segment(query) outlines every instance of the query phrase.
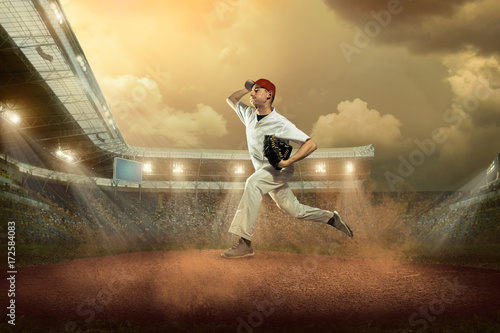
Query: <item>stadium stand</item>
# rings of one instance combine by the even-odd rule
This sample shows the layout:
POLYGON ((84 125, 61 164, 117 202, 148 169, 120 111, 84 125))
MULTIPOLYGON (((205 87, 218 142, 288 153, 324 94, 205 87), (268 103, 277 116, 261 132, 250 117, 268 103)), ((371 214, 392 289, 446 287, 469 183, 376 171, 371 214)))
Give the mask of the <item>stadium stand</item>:
MULTIPOLYGON (((105 188, 55 184, 32 178, 25 184, 29 197, 11 196, 1 193, 2 220, 15 220, 18 224, 18 237, 20 242, 45 244, 64 243, 98 243, 127 242, 133 244, 148 244, 157 243, 178 245, 217 246, 226 242, 231 237, 227 230, 239 202, 241 192, 144 192, 139 199, 137 190, 115 192, 111 187, 105 188), (45 206, 37 205, 42 201, 45 206)), ((410 239, 419 242, 444 243, 499 242, 500 198, 498 191, 480 200, 469 192, 453 192, 357 193, 364 198, 353 201, 339 191, 309 191, 298 195, 305 204, 328 208, 338 207, 362 235, 379 242, 390 243, 404 242, 410 239)), ((279 210, 269 197, 265 196, 259 216, 256 233, 263 243, 279 242, 311 244, 330 240, 322 228, 313 229, 312 222, 295 220, 279 210)))

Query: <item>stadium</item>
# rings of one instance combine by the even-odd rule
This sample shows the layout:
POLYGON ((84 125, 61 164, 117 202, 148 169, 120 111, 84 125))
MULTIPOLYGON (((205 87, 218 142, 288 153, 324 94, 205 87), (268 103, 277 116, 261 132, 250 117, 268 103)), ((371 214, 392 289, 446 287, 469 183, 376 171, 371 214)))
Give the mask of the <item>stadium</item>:
POLYGON ((297 164, 290 184, 299 201, 311 206, 340 210, 357 235, 351 240, 312 222, 296 220, 280 211, 269 197, 265 195, 255 231, 256 257, 237 263, 220 258, 219 252, 235 240, 227 231, 253 167, 247 150, 164 148, 139 147, 127 144, 59 1, 39 0, 10 0, 0 2, 0 183, 2 270, 2 303, 2 332, 151 332, 162 331, 189 332, 265 332, 298 331, 396 332, 433 331, 494 332, 499 330, 500 288, 500 200, 499 153, 482 173, 474 189, 447 191, 374 191, 372 173, 376 147, 369 145, 353 147, 321 148, 297 164))

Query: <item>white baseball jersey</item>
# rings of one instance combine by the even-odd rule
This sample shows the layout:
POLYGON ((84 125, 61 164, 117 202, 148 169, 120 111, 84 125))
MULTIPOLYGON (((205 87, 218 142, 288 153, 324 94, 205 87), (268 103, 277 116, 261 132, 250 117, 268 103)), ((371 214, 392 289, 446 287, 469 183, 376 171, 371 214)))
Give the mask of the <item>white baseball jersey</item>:
POLYGON ((256 171, 265 164, 269 164, 268 160, 264 157, 263 152, 264 136, 274 134, 279 138, 288 143, 292 141, 300 145, 307 141, 310 137, 300 130, 292 123, 287 119, 281 115, 272 107, 272 112, 259 121, 257 121, 257 115, 256 110, 253 106, 248 106, 240 101, 236 104, 235 111, 243 123, 246 127, 246 132, 248 147, 252 162, 256 171))

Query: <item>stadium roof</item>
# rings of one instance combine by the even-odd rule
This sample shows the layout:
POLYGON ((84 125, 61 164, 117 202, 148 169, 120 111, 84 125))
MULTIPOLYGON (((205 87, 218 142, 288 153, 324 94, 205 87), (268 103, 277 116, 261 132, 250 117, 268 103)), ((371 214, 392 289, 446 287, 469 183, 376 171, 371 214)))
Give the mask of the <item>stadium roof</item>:
MULTIPOLYGON (((152 171, 145 176, 148 182, 177 181, 193 182, 198 185, 207 182, 240 182, 251 174, 252 168, 248 152, 239 150, 205 150, 150 148, 131 146, 125 142, 88 63, 84 53, 58 1, 52 0, 5 0, 0 2, 0 152, 4 158, 19 166, 24 171, 44 177, 80 181, 87 177, 95 180, 112 178, 114 157, 121 157, 152 164, 152 171), (66 152, 71 152, 73 163, 65 163, 60 160, 70 157, 66 152), (17 115, 19 123, 13 123, 11 115, 17 115), (172 171, 180 165, 183 172, 172 171)), ((370 174, 374 151, 373 146, 347 148, 318 149, 307 159, 299 162, 294 181, 305 182, 323 181, 340 182, 347 173, 358 179, 366 179, 370 174)))
POLYGON ((16 128, 9 129, 5 120, 2 124, 2 148, 22 160, 32 164, 56 169, 60 163, 53 155, 57 150, 80 152, 75 158, 81 163, 99 171, 109 169, 109 160, 113 154, 125 154, 129 148, 125 143, 88 64, 84 54, 62 11, 58 1, 0 1, 0 17, 1 59, 0 71, 1 83, 0 97, 4 121, 6 112, 15 111, 19 116, 21 121, 16 128))

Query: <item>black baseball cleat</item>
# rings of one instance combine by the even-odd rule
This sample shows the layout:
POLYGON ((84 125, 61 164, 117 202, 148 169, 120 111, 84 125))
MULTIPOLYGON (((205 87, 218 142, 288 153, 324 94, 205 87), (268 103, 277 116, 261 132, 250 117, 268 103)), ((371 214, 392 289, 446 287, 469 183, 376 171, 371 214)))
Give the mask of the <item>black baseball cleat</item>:
POLYGON ((349 226, 344 222, 340 216, 337 211, 333 211, 334 215, 327 223, 352 238, 353 237, 353 233, 349 226))

